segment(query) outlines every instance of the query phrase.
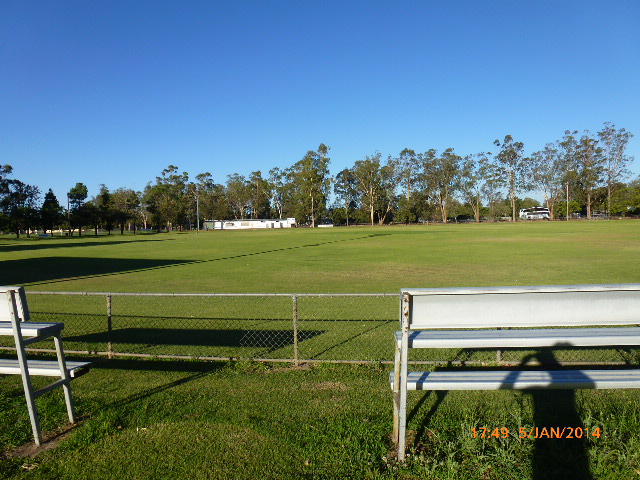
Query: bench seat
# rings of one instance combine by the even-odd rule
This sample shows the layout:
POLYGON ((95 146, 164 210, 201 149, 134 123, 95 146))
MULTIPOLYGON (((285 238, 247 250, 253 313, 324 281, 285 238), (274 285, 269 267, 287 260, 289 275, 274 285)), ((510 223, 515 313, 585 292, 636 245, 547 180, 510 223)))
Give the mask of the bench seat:
MULTIPOLYGON (((27 322, 20 322, 19 325, 21 333, 23 337, 48 337, 60 333, 64 327, 64 323, 49 323, 27 322)), ((11 321, 0 321, 0 336, 13 336, 13 327, 11 321)))
MULTIPOLYGON (((613 284, 609 285, 561 285, 437 288, 410 288, 401 290, 400 331, 394 335, 395 356, 394 371, 390 377, 394 400, 394 424, 393 437, 397 447, 399 462, 406 460, 407 390, 586 389, 640 388, 640 369, 623 368, 592 370, 557 369, 556 365, 539 365, 536 370, 529 369, 525 358, 515 370, 504 364, 485 369, 461 368, 423 372, 409 372, 409 350, 413 348, 446 349, 496 349, 498 356, 503 350, 516 348, 530 350, 544 349, 640 347, 640 284, 613 284)), ((551 353, 549 363, 556 363, 551 353)))
MULTIPOLYGON (((60 377, 60 369, 58 361, 40 360, 27 360, 29 374, 33 376, 41 376, 60 377)), ((88 371, 91 364, 90 362, 85 362, 65 361, 67 369, 71 378, 76 378, 82 375, 88 371)), ((21 375, 19 363, 17 359, 0 359, 0 374, 4 374, 21 375)))
MULTIPOLYGON (((640 346, 640 327, 612 327, 610 328, 566 328, 544 329, 478 330, 431 330, 409 331, 408 348, 527 348, 550 347, 600 347, 623 346, 640 346)), ((395 335, 397 346, 400 347, 402 339, 402 332, 398 331, 395 335)))
MULTIPOLYGON (((640 383, 640 370, 636 369, 620 370, 550 370, 544 371, 534 370, 511 370, 471 371, 466 369, 458 371, 408 372, 407 390, 460 390, 541 389, 612 389, 637 388, 640 383)), ((390 375, 390 381, 393 389, 394 377, 393 371, 390 375)))

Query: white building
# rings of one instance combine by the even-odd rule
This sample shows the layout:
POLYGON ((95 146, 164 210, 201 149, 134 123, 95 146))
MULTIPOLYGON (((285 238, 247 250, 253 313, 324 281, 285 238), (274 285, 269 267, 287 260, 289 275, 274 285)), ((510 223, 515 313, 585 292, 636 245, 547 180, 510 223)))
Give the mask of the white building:
POLYGON ((295 218, 289 218, 285 219, 251 219, 229 220, 205 220, 204 224, 205 230, 221 230, 244 229, 261 229, 284 228, 289 228, 296 227, 296 223, 295 218))

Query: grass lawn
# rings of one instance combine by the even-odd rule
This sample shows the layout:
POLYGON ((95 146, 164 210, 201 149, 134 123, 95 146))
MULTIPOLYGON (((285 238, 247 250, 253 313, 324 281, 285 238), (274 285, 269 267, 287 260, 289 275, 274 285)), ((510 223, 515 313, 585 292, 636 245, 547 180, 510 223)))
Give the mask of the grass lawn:
MULTIPOLYGON (((392 426, 392 402, 386 365, 308 365, 301 368, 252 362, 219 363, 152 360, 98 359, 93 370, 73 383, 74 397, 84 420, 52 449, 30 459, 14 449, 31 440, 21 383, 18 377, 0 377, 0 478, 310 478, 420 478, 455 479, 632 478, 640 472, 640 391, 480 392, 410 393, 409 404, 412 453, 406 465, 396 465, 388 439, 392 426), (600 435, 571 440, 519 438, 520 428, 581 426, 600 435), (507 438, 473 438, 473 428, 508 428, 507 438)), ((303 293, 396 292, 402 287, 640 282, 640 221, 603 221, 595 222, 414 226, 212 232, 19 240, 0 238, 0 262, 4 284, 25 284, 28 291, 196 292, 298 292, 303 293)), ((44 430, 50 434, 65 423, 64 403, 58 391, 37 399, 44 430)), ((66 303, 64 313, 81 313, 93 300, 102 309, 104 297, 62 297, 66 303)), ((371 318, 395 318, 397 307, 384 305, 371 318)), ((309 317, 309 329, 328 330, 326 319, 309 317)), ((344 356, 364 347, 356 342, 339 345, 344 356)), ((40 295, 29 298, 36 312, 48 310, 40 295)))
MULTIPOLYGON (((634 478, 640 466, 640 415, 636 391, 454 392, 410 395, 409 411, 416 411, 409 423, 413 452, 404 466, 396 465, 388 439, 392 426, 392 408, 386 368, 372 366, 322 365, 299 369, 254 363, 226 364, 170 361, 100 360, 90 373, 75 381, 75 397, 79 412, 87 417, 58 447, 34 458, 12 457, 0 461, 0 478, 34 478, 231 479, 332 479, 336 478, 423 479, 457 479, 590 478, 607 479, 634 478), (520 428, 579 426, 600 435, 571 440, 520 438, 520 428), (509 428, 508 438, 473 438, 473 428, 509 428)), ((31 440, 19 378, 0 378, 0 442, 8 448, 31 440)), ((66 421, 62 397, 58 392, 40 399, 44 429, 52 432, 66 421)))
POLYGON ((640 247, 640 221, 597 221, 591 222, 546 222, 416 226, 368 227, 250 231, 219 231, 165 234, 35 239, 0 239, 4 284, 25 284, 30 290, 141 292, 256 292, 265 293, 396 292, 403 287, 596 283, 637 282, 640 247))

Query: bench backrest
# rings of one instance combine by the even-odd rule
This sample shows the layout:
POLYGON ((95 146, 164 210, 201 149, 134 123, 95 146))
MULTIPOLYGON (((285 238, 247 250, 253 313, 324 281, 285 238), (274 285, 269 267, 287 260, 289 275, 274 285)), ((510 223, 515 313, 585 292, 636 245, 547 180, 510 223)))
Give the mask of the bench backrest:
POLYGON ((25 290, 22 286, 0 286, 0 321, 11 321, 11 315, 10 313, 12 308, 10 301, 9 291, 15 291, 15 298, 17 306, 18 316, 20 321, 30 321, 30 314, 27 302, 25 290))
POLYGON ((532 327, 640 324, 640 284, 618 284, 614 285, 577 285, 555 286, 456 288, 412 289, 402 289, 403 303, 401 324, 406 317, 410 329, 494 328, 503 327, 532 327))

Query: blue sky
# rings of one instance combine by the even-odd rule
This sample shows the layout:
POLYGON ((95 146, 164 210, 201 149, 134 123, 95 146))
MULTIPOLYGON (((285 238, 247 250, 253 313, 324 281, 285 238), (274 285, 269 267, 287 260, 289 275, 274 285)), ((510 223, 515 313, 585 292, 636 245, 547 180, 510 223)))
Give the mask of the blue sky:
POLYGON ((194 176, 208 170, 219 184, 230 174, 290 166, 321 143, 329 145, 333 174, 376 151, 396 155, 405 147, 420 151, 453 147, 461 155, 494 150, 493 141, 508 134, 523 142, 528 154, 561 137, 566 129, 597 132, 607 120, 635 134, 627 151, 637 159, 632 168, 635 178, 640 171, 640 1, 587 1, 277 1, 125 1, 121 0, 41 1, 3 0, 0 4, 0 163, 14 166, 14 178, 39 186, 43 194, 51 187, 61 201, 75 182, 84 182, 93 196, 102 182, 112 189, 127 187, 141 190, 171 163, 194 176))

